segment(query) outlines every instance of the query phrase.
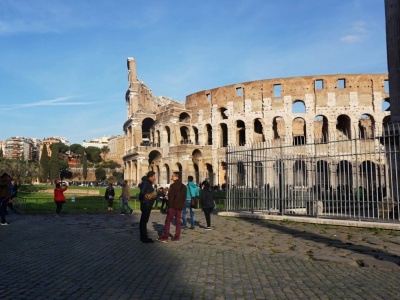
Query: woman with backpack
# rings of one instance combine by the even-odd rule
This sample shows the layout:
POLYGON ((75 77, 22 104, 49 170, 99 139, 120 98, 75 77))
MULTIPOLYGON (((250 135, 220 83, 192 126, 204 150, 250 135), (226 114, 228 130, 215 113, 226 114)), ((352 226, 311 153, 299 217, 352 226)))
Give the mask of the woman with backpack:
POLYGON ((215 203, 214 198, 212 193, 212 189, 208 181, 203 181, 201 185, 202 190, 201 197, 201 206, 204 213, 206 219, 207 227, 203 228, 206 230, 211 230, 211 214, 215 206, 215 203))

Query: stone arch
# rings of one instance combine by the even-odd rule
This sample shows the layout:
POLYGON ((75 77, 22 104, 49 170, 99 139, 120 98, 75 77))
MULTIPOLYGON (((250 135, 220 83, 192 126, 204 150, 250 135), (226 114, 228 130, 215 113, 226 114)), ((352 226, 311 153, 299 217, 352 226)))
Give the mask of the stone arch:
POLYGON ((306 107, 304 101, 299 99, 297 99, 293 101, 292 106, 292 113, 306 113, 306 107))
POLYGON ((163 132, 164 130, 164 134, 167 138, 167 143, 169 143, 170 145, 171 141, 171 131, 169 126, 165 126, 163 132))
POLYGON ((181 180, 183 180, 183 174, 182 170, 183 172, 182 164, 178 162, 177 162, 175 166, 176 166, 176 170, 173 170, 179 172, 181 177, 181 180))
POLYGON ((181 126, 180 128, 180 132, 181 138, 180 144, 191 144, 190 133, 190 132, 189 128, 185 126, 181 126))
POLYGON ((352 164, 348 161, 346 160, 342 160, 337 164, 336 171, 337 190, 343 197, 343 194, 348 195, 350 195, 350 192, 353 188, 353 168, 352 164))
POLYGON ((236 139, 237 145, 242 146, 246 144, 246 132, 245 125, 244 121, 241 120, 237 120, 236 123, 236 139))
POLYGON ((360 164, 359 169, 359 173, 362 187, 369 189, 373 187, 377 187, 379 182, 380 172, 380 166, 377 164, 369 160, 365 160, 360 164))
POLYGON ((316 164, 315 181, 319 191, 326 191, 329 189, 330 183, 330 171, 329 164, 327 161, 323 160, 319 160, 316 164))
POLYGON ((255 185, 258 187, 262 187, 264 184, 264 166, 262 162, 258 161, 256 161, 254 167, 255 165, 255 185))
POLYGON ((372 115, 368 114, 362 114, 360 117, 358 125, 359 129, 359 138, 364 139, 368 138, 372 138, 374 135, 375 121, 372 115))
POLYGON ((214 173, 212 164, 208 163, 206 163, 207 176, 206 180, 207 178, 211 186, 215 185, 214 184, 214 173))
POLYGON ((293 141, 293 145, 305 145, 306 143, 306 123, 304 119, 299 117, 296 117, 292 122, 292 131, 293 141))
POLYGON ((390 99, 388 96, 386 99, 385 97, 382 101, 381 108, 382 108, 382 112, 386 112, 390 111, 390 99))
POLYGON ((210 124, 206 124, 205 126, 206 138, 205 145, 212 145, 212 126, 210 124))
POLYGON ((389 115, 390 116, 385 116, 382 121, 382 124, 384 128, 386 128, 390 122, 391 120, 391 116, 389 115))
POLYGON ((272 123, 273 140, 279 139, 284 137, 285 135, 285 123, 284 119, 280 116, 275 116, 272 123))
POLYGON ((256 119, 255 119, 253 123, 254 129, 253 138, 254 136, 254 142, 264 142, 266 141, 265 136, 263 130, 263 124, 262 119, 258 118, 256 119))
POLYGON ((195 176, 194 175, 195 181, 196 183, 200 183, 200 170, 199 166, 201 162, 202 158, 202 153, 199 149, 195 149, 192 153, 192 159, 195 176))
POLYGON ((219 147, 227 147, 228 145, 228 129, 227 124, 223 123, 221 123, 219 124, 219 128, 220 140, 219 147))
POLYGON ((329 125, 327 117, 323 115, 319 115, 315 117, 314 122, 314 127, 315 143, 325 143, 329 142, 329 125))
POLYGON ((191 119, 190 115, 188 113, 184 112, 182 112, 179 116, 179 122, 188 123, 190 123, 191 119))
POLYGON ((228 110, 224 107, 220 107, 219 109, 220 115, 222 119, 228 119, 228 115, 227 114, 228 110))
POLYGON ((153 119, 148 117, 148 118, 143 119, 141 127, 142 133, 142 138, 141 145, 148 146, 150 143, 151 134, 150 136, 151 129, 153 126, 155 122, 153 119))
POLYGON ((245 181, 246 175, 246 171, 245 166, 243 162, 239 161, 238 163, 237 161, 237 181, 236 179, 237 186, 244 186, 246 183, 246 179, 245 181))
POLYGON ((168 164, 164 164, 163 169, 163 181, 165 184, 169 184, 170 183, 171 173, 170 168, 168 164))
POLYGON ((195 145, 199 145, 199 137, 198 128, 194 126, 192 126, 193 131, 194 135, 194 143, 195 145))
POLYGON ((151 151, 148 155, 148 161, 149 165, 154 165, 155 163, 160 161, 162 157, 162 155, 159 151, 155 150, 151 151))
POLYGON ((337 117, 337 121, 336 128, 339 140, 341 138, 349 139, 350 141, 351 137, 351 120, 349 116, 342 114, 337 117))

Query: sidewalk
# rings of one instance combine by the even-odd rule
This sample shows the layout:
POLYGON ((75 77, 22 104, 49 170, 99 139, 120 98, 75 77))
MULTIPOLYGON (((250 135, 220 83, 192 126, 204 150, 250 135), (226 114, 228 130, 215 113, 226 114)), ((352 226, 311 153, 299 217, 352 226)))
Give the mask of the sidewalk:
MULTIPOLYGON (((400 291, 400 231, 371 229, 253 219, 212 216, 213 230, 207 231, 200 228, 183 230, 180 242, 145 244, 139 241, 138 224, 141 212, 135 212, 134 216, 113 214, 68 214, 61 218, 55 218, 51 215, 8 215, 9 226, 0 226, 0 249, 3 254, 0 263, 1 276, 0 299, 317 299, 396 299, 400 291)), ((154 239, 162 232, 165 216, 154 210, 148 223, 149 235, 154 239)), ((202 211, 196 211, 197 222, 204 226, 205 220, 202 211)), ((172 225, 171 232, 176 230, 172 225)))

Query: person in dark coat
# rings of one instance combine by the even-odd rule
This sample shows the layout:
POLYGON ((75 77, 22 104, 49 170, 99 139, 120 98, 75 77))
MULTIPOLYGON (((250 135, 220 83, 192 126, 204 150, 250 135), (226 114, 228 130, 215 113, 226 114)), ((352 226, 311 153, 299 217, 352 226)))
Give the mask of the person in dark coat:
POLYGON ((107 188, 105 192, 104 198, 105 198, 108 204, 108 211, 113 211, 113 201, 115 196, 115 192, 112 183, 109 183, 107 188))
POLYGON ((207 227, 203 228, 206 230, 211 230, 211 214, 214 208, 215 204, 214 198, 212 193, 212 189, 208 181, 203 181, 201 185, 202 190, 201 197, 201 206, 204 213, 206 219, 207 227))
POLYGON ((152 243, 155 241, 148 237, 147 226, 155 199, 146 199, 145 195, 155 192, 153 185, 156 179, 155 171, 149 171, 146 176, 143 176, 140 184, 139 185, 140 191, 139 195, 140 207, 142 213, 141 215, 139 228, 140 232, 140 240, 144 243, 152 243))

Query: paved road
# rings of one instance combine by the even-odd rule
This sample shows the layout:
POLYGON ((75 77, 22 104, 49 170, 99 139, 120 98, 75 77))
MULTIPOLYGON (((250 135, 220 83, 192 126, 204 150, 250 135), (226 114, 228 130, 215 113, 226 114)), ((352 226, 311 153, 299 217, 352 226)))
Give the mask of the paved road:
MULTIPOLYGON (((11 226, 0 226, 0 270, 1 274, 0 299, 398 299, 400 292, 400 231, 355 228, 273 221, 212 216, 213 231, 206 231, 198 227, 194 230, 184 230, 180 242, 146 244, 139 242, 138 223, 141 214, 136 212, 133 216, 121 216, 117 214, 68 214, 61 218, 55 218, 50 215, 8 215, 11 226)), ((165 215, 153 210, 148 228, 151 237, 156 238, 158 232, 162 232, 165 215)), ((200 210, 196 214, 199 224, 204 226, 204 214, 200 210)))

